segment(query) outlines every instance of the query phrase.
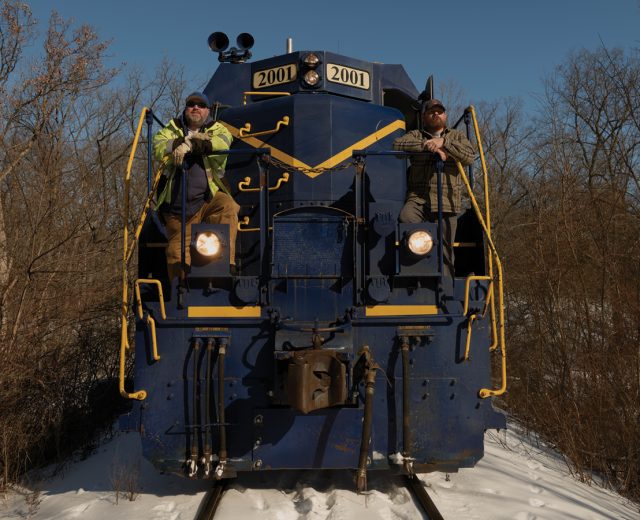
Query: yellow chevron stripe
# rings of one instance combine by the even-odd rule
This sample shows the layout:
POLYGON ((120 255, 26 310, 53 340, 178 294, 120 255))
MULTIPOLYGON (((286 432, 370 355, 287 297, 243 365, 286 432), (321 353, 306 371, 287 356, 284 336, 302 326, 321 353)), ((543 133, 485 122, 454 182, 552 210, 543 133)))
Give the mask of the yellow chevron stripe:
POLYGON ((272 156, 290 166, 294 168, 299 169, 310 178, 314 178, 324 172, 304 171, 304 170, 327 169, 332 168, 351 157, 353 151, 364 149, 394 132, 399 129, 405 130, 405 122, 401 120, 396 120, 391 123, 367 136, 321 163, 312 167, 290 155, 254 137, 243 138, 239 137, 239 129, 225 122, 220 121, 231 133, 236 138, 241 139, 246 143, 255 148, 267 147, 271 149, 272 156))

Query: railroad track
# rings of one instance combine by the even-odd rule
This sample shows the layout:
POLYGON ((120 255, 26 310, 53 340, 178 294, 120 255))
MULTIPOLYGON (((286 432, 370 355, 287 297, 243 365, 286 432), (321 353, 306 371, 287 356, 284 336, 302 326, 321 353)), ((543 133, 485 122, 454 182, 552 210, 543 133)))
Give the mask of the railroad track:
MULTIPOLYGON (((428 520, 444 520, 422 483, 415 473, 404 475, 404 482, 406 486, 412 494, 428 520)), ((213 520, 217 509, 228 484, 229 480, 214 481, 213 487, 205 496, 196 516, 196 520, 213 520)))
POLYGON ((213 488, 205 495, 205 497, 196 515, 195 520, 212 520, 214 517, 219 504, 227 486, 227 480, 218 480, 214 482, 213 488))

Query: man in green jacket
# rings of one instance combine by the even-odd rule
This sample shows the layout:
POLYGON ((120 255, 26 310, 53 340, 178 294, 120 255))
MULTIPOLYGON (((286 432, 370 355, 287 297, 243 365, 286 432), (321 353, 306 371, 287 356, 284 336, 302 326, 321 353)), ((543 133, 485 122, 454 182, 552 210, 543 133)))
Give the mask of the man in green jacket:
POLYGON ((432 155, 411 156, 406 201, 400 213, 399 220, 404 223, 437 222, 438 201, 437 196, 437 179, 436 170, 438 157, 444 162, 444 171, 442 180, 443 241, 444 275, 454 276, 454 259, 453 246, 457 225, 457 215, 461 210, 461 195, 463 187, 455 161, 459 161, 464 166, 471 164, 475 156, 475 147, 461 132, 446 127, 447 115, 444 105, 438 99, 432 99, 424 103, 422 110, 423 130, 412 130, 395 140, 393 147, 397 151, 418 152, 432 152, 432 155))
POLYGON ((225 127, 210 118, 210 103, 208 97, 200 92, 194 92, 186 98, 184 110, 180 116, 173 119, 153 137, 153 152, 156 160, 161 161, 165 156, 169 156, 165 171, 166 183, 155 203, 165 222, 168 241, 166 252, 169 278, 180 276, 182 194, 182 175, 186 174, 186 264, 190 265, 189 245, 191 240, 191 225, 203 222, 229 225, 229 244, 231 272, 235 273, 235 244, 237 232, 239 205, 233 200, 223 179, 227 155, 212 155, 213 151, 229 149, 233 138, 225 127))

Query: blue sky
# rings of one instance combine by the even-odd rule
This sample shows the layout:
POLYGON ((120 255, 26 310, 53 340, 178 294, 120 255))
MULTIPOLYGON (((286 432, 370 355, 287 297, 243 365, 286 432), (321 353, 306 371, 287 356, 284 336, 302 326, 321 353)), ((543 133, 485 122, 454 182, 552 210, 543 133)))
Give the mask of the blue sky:
POLYGON ((533 96, 543 92, 542 80, 573 51, 583 48, 594 50, 604 43, 607 47, 640 48, 640 0, 452 0, 445 2, 402 0, 383 2, 379 0, 323 0, 319 2, 284 0, 205 1, 201 0, 114 0, 97 2, 89 0, 32 0, 30 4, 37 18, 45 22, 52 7, 66 18, 92 25, 103 39, 112 39, 110 51, 112 64, 138 65, 150 74, 164 56, 184 66, 194 89, 203 87, 217 65, 217 56, 208 49, 206 39, 212 31, 224 31, 233 42, 239 32, 250 32, 255 37, 254 60, 284 53, 286 37, 293 37, 294 50, 329 50, 365 60, 403 64, 420 91, 428 74, 434 74, 437 85, 453 81, 464 91, 468 102, 490 101, 505 97, 522 97, 528 107, 534 106, 533 96))

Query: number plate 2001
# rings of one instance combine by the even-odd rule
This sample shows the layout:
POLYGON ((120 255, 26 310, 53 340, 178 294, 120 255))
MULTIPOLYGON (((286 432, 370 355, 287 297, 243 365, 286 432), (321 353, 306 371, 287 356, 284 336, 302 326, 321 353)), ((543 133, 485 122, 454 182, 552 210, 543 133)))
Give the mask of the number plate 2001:
POLYGON ((257 89, 270 87, 275 85, 284 84, 295 80, 297 76, 297 68, 295 64, 289 64, 283 66, 262 70, 254 73, 252 79, 252 88, 257 89))
POLYGON ((370 88, 370 76, 369 72, 340 65, 331 63, 327 63, 326 68, 326 79, 329 81, 340 84, 367 90, 370 88))

